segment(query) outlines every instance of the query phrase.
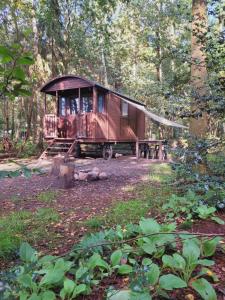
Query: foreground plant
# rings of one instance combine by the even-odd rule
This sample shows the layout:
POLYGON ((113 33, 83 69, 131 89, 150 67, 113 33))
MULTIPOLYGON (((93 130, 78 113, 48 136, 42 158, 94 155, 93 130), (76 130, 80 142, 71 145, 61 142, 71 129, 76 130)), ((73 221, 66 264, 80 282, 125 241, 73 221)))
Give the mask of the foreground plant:
POLYGON ((107 300, 130 299, 135 300, 156 298, 159 296, 168 298, 173 290, 189 287, 195 290, 205 300, 216 300, 216 294, 210 282, 206 280, 210 275, 211 281, 218 280, 209 268, 215 262, 206 258, 214 254, 220 238, 206 239, 199 239, 192 235, 174 232, 175 224, 159 224, 153 219, 142 219, 138 225, 130 224, 123 228, 119 226, 115 229, 107 230, 85 236, 80 243, 75 246, 69 254, 63 257, 47 256, 39 257, 37 252, 27 243, 22 244, 19 252, 21 264, 8 272, 1 274, 2 282, 0 286, 0 292, 3 299, 37 300, 74 299, 81 295, 87 295, 91 293, 93 287, 100 284, 102 279, 113 275, 129 277, 126 290, 116 291, 112 286, 107 293, 107 300), (183 249, 179 252, 176 241, 183 244, 183 249), (174 254, 167 255, 168 251, 174 254))

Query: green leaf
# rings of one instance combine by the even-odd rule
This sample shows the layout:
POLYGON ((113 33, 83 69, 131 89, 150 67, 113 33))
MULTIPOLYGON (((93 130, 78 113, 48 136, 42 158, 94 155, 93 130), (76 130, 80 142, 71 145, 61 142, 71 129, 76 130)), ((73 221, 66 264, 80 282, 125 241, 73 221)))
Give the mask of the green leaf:
POLYGON ((82 293, 84 293, 87 289, 87 288, 86 284, 80 284, 76 286, 73 293, 72 298, 73 298, 81 294, 82 293))
POLYGON ((198 279, 192 282, 192 286, 195 291, 199 293, 201 297, 205 300, 216 300, 217 298, 215 291, 209 282, 203 278, 199 279, 198 279))
POLYGON ((225 223, 221 218, 214 216, 212 216, 211 219, 217 223, 221 225, 224 225, 225 223))
POLYGON ((84 274, 88 272, 88 268, 86 267, 81 266, 76 272, 76 279, 78 280, 84 275, 86 275, 84 274))
POLYGON ((40 285, 53 285, 58 283, 63 279, 64 275, 64 271, 62 270, 57 269, 53 268, 55 269, 49 270, 48 271, 44 277, 42 279, 40 283, 40 285))
POLYGON ((166 255, 165 254, 162 258, 163 264, 166 268, 167 267, 174 269, 179 269, 183 270, 185 268, 186 264, 184 259, 180 254, 176 253, 172 255, 174 256, 166 255))
POLYGON ((110 300, 130 300, 130 296, 131 292, 130 290, 110 290, 107 294, 107 298, 105 299, 110 300))
POLYGON ((32 294, 29 299, 30 300, 43 300, 40 298, 42 297, 36 294, 37 293, 32 293, 32 294))
POLYGON ((25 74, 23 70, 19 67, 16 67, 13 71, 13 75, 15 79, 17 79, 21 81, 24 81, 25 79, 25 74))
POLYGON ((118 272, 118 273, 122 275, 131 273, 133 270, 133 268, 129 265, 125 264, 120 266, 119 265, 118 272))
POLYGON ((33 285, 35 285, 35 284, 33 281, 32 283, 32 279, 31 275, 28 274, 24 274, 18 277, 18 281, 23 287, 32 289, 33 285))
POLYGON ((199 260, 198 259, 198 264, 205 266, 210 266, 214 265, 215 262, 211 260, 203 259, 199 260))
POLYGON ((144 258, 142 261, 142 265, 147 266, 152 264, 152 260, 148 258, 144 258))
POLYGON ((150 218, 148 219, 142 219, 139 224, 142 232, 143 234, 147 234, 158 233, 160 230, 160 226, 154 219, 150 218))
POLYGON ((23 290, 24 291, 20 291, 19 294, 19 299, 22 300, 27 300, 29 296, 29 293, 28 292, 23 290))
POLYGON ((156 252, 156 248, 154 244, 155 243, 150 242, 148 243, 144 243, 141 247, 144 251, 146 253, 151 255, 152 254, 155 252, 156 252))
POLYGON ((158 281, 160 273, 160 269, 159 269, 158 265, 154 264, 152 264, 150 268, 150 270, 151 271, 147 272, 146 276, 148 281, 150 285, 155 285, 158 281))
POLYGON ((190 264, 196 263, 200 255, 200 249, 196 243, 195 241, 191 240, 185 240, 183 244, 183 255, 186 259, 189 265, 190 264))
POLYGON ((139 293, 135 292, 132 291, 130 295, 130 296, 129 300, 152 300, 152 298, 149 293, 150 292, 143 292, 139 293))
POLYGON ((33 57, 28 56, 24 56, 20 58, 19 58, 18 62, 19 64, 28 65, 32 65, 34 62, 32 58, 33 57))
POLYGON ((19 253, 21 260, 25 261, 26 262, 35 262, 37 259, 37 254, 35 250, 26 242, 25 242, 21 244, 20 248, 19 253))
POLYGON ((217 245, 221 239, 220 237, 215 237, 215 238, 208 240, 204 240, 202 244, 202 248, 203 256, 207 257, 211 256, 215 253, 217 245))
POLYGON ((172 274, 167 274, 169 275, 164 275, 160 277, 159 282, 160 288, 167 290, 172 290, 176 288, 182 288, 187 287, 187 285, 185 281, 184 281, 179 277, 172 274))
POLYGON ((73 294, 72 293, 76 285, 75 282, 67 278, 64 280, 64 289, 67 295, 73 294))
POLYGON ((44 300, 55 300, 56 298, 55 293, 53 291, 47 290, 48 291, 44 291, 41 296, 42 296, 41 299, 44 300))
POLYGON ((114 251, 111 255, 110 259, 113 266, 119 265, 121 260, 122 256, 123 255, 121 250, 118 250, 114 251))
POLYGON ((96 267, 104 268, 105 269, 109 269, 109 265, 104 261, 98 253, 94 253, 89 259, 88 263, 88 267, 91 269, 94 269, 96 267))

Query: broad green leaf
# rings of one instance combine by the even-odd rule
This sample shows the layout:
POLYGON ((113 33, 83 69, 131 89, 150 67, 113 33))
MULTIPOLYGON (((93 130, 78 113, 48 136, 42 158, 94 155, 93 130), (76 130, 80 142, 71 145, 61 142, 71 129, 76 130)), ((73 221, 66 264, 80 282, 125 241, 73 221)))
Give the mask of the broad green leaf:
POLYGON ((64 289, 67 295, 73 294, 72 293, 76 285, 75 282, 67 278, 64 280, 64 289))
POLYGON ((184 281, 179 277, 172 274, 167 274, 169 275, 164 275, 159 278, 159 284, 160 288, 167 290, 172 290, 178 288, 182 288, 187 287, 187 285, 185 281, 184 281))
POLYGON ((196 243, 192 240, 185 240, 183 244, 183 255, 186 259, 188 263, 188 264, 192 264, 196 262, 198 259, 200 255, 200 249, 196 243))
POLYGON ((19 299, 22 300, 27 300, 29 296, 29 293, 27 291, 23 290, 24 291, 20 291, 19 294, 19 299))
POLYGON ((135 292, 132 291, 130 295, 130 296, 129 300, 152 300, 152 298, 148 292, 143 292, 139 293, 135 292))
POLYGON ((53 291, 47 290, 48 291, 44 291, 41 296, 41 299, 44 300, 55 300, 56 298, 55 293, 53 291))
POLYGON ((148 219, 142 219, 139 224, 142 232, 144 234, 149 234, 158 233, 160 230, 160 226, 154 219, 150 218, 148 219))
POLYGON ((26 262, 35 262, 37 259, 37 254, 35 250, 26 242, 25 242, 21 244, 20 248, 19 253, 21 260, 25 261, 26 262))
POLYGON ((34 293, 30 296, 29 300, 42 300, 40 295, 38 295, 35 293, 34 293))
POLYGON ((192 282, 192 286, 195 291, 199 293, 204 300, 216 300, 217 298, 215 291, 211 285, 206 279, 202 278, 200 279, 198 279, 192 282))
POLYGON ((91 269, 94 269, 96 267, 104 268, 105 269, 109 269, 109 265, 104 261, 98 253, 94 253, 89 259, 88 263, 88 267, 91 269))
POLYGON ((131 292, 130 290, 110 290, 107 294, 107 298, 105 299, 110 300, 130 300, 130 296, 131 292))
POLYGON ((148 258, 144 258, 142 261, 142 265, 147 266, 152 264, 152 260, 148 258))
POLYGON ((173 255, 173 256, 168 255, 164 255, 162 258, 163 264, 166 268, 167 267, 174 269, 182 269, 180 270, 184 269, 186 264, 184 259, 180 254, 176 253, 174 254, 173 255))
POLYGON ((32 65, 34 62, 32 58, 33 57, 26 56, 22 56, 24 57, 19 58, 18 62, 19 64, 28 65, 32 65))
POLYGON ((221 218, 214 216, 212 216, 211 219, 217 223, 221 225, 224 225, 225 223, 221 218))
POLYGON ((7 56, 12 56, 12 54, 10 50, 11 49, 6 48, 8 47, 0 46, 0 56, 4 56, 2 57, 7 56))
POLYGON ((32 279, 31 275, 27 274, 24 274, 18 277, 18 281, 23 287, 32 289, 33 287, 33 286, 37 285, 32 281, 32 279))
POLYGON ((198 259, 198 264, 205 266, 211 266, 215 264, 215 262, 211 260, 205 259, 200 259, 199 261, 198 259))
POLYGON ((19 67, 16 67, 13 71, 13 75, 15 79, 17 79, 23 81, 25 80, 25 74, 23 70, 19 67))
POLYGON ((207 257, 211 256, 215 253, 217 244, 218 244, 221 239, 220 237, 216 237, 213 239, 203 241, 202 246, 202 248, 203 256, 207 257))
POLYGON ((80 294, 85 292, 87 288, 86 284, 80 284, 76 286, 73 293, 72 298, 76 297, 76 296, 80 295, 80 294))
POLYGON ((120 266, 119 265, 118 272, 118 273, 122 275, 131 273, 133 270, 133 268, 129 265, 125 264, 120 266))
POLYGON ((88 272, 88 268, 86 267, 81 266, 76 272, 76 279, 79 280, 84 274, 88 272))
POLYGON ((49 270, 48 271, 44 277, 42 279, 40 283, 40 285, 47 285, 47 286, 56 284, 58 283, 63 279, 64 275, 64 271, 59 269, 54 269, 56 268, 49 270))
POLYGON ((155 285, 158 281, 160 273, 160 269, 159 269, 158 265, 154 264, 152 264, 150 268, 150 271, 146 273, 146 276, 148 281, 150 285, 155 285))
POLYGON ((110 258, 111 262, 113 266, 118 265, 119 265, 121 260, 122 256, 123 255, 121 250, 117 250, 113 252, 110 258))
POLYGON ((155 252, 156 252, 156 248, 154 244, 155 243, 150 242, 152 243, 146 243, 141 246, 141 247, 144 251, 146 253, 151 255, 152 254, 155 252))

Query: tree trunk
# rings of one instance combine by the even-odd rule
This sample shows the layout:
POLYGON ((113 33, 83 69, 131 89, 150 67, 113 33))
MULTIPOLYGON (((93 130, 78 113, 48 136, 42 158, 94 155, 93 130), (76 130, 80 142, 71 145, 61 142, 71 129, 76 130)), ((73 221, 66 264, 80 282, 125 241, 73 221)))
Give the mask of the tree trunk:
POLYGON ((190 131, 191 135, 198 138, 205 138, 208 130, 208 114, 204 110, 205 106, 203 98, 208 94, 207 85, 207 79, 206 56, 204 51, 205 41, 205 35, 207 31, 207 7, 206 0, 192 0, 192 14, 193 18, 192 23, 191 55, 191 82, 193 94, 192 109, 192 114, 198 114, 198 116, 193 116, 190 121, 190 131))

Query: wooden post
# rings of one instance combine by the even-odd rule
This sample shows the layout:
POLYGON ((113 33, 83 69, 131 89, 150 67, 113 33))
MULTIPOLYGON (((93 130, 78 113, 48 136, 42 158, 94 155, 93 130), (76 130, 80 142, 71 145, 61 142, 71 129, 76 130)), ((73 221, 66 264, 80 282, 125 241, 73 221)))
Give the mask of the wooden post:
POLYGON ((59 116, 59 104, 58 91, 56 91, 56 108, 57 116, 59 116))
POLYGON ((46 109, 47 105, 46 102, 46 94, 45 92, 44 99, 44 114, 46 114, 46 109))
POLYGON ((136 144, 136 159, 139 159, 139 142, 137 139, 136 144))
POLYGON ((93 112, 96 113, 97 113, 98 109, 98 104, 97 101, 98 103, 97 98, 97 91, 96 87, 93 87, 93 112))
POLYGON ((79 110, 80 114, 83 110, 83 106, 81 102, 81 92, 79 87, 78 90, 78 94, 79 102, 80 112, 79 110))
POLYGON ((158 153, 159 157, 159 160, 162 160, 163 158, 162 144, 161 140, 159 143, 159 155, 158 153))

